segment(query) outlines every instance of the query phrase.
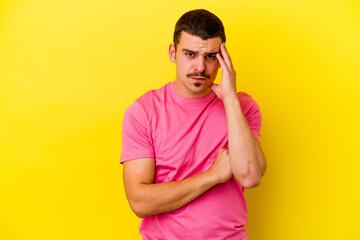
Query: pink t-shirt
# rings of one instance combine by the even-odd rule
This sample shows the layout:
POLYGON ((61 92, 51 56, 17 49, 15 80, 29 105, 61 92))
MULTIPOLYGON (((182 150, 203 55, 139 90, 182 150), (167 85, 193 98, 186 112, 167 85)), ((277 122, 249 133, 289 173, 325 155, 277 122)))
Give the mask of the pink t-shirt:
MULTIPOLYGON (((218 98, 214 92, 204 97, 195 99, 184 98, 175 91, 172 81, 160 88, 161 89, 149 91, 139 98, 126 110, 123 122, 122 151, 120 163, 134 159, 149 157, 154 157, 156 164, 156 183, 168 182, 181 180, 197 174, 209 169, 212 165, 219 149, 228 146, 227 124, 225 110, 222 100, 218 98)), ((226 182, 215 186, 196 199, 181 208, 171 212, 150 216, 143 218, 140 227, 140 232, 145 240, 160 239, 182 240, 193 239, 247 239, 247 232, 245 226, 247 222, 247 205, 243 194, 244 188, 233 178, 226 182)), ((242 110, 254 137, 259 141, 262 117, 257 103, 244 91, 238 94, 242 110)))

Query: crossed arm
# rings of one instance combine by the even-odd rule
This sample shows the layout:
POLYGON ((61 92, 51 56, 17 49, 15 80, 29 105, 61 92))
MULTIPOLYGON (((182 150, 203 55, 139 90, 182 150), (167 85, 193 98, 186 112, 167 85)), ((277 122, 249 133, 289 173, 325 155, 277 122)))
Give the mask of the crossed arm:
POLYGON ((234 176, 241 185, 246 188, 253 188, 260 184, 261 178, 266 169, 266 161, 260 143, 254 138, 241 109, 240 102, 237 95, 236 86, 236 73, 233 67, 232 62, 224 43, 222 43, 220 47, 223 58, 218 52, 216 55, 222 69, 222 78, 220 84, 213 84, 211 88, 219 98, 223 100, 227 118, 228 132, 229 157, 231 169, 234 176))
POLYGON ((123 174, 126 194, 132 209, 139 218, 151 215, 173 211, 185 205, 201 195, 206 191, 217 184, 225 182, 234 176, 239 183, 246 188, 250 188, 255 187, 260 184, 260 180, 266 169, 266 164, 264 155, 259 142, 254 138, 241 109, 240 103, 236 93, 235 72, 224 44, 220 45, 223 58, 218 54, 216 55, 222 68, 222 79, 219 85, 212 84, 211 88, 224 103, 226 113, 228 128, 228 137, 229 149, 220 149, 213 165, 209 170, 182 180, 178 181, 163 183, 154 183, 155 173, 155 163, 154 158, 145 158, 128 161, 124 163, 123 174))
POLYGON ((212 167, 208 170, 180 181, 176 181, 163 183, 154 183, 155 171, 155 163, 154 158, 145 158, 128 161, 124 163, 123 175, 126 194, 132 209, 137 216, 141 218, 150 215, 173 211, 185 205, 193 200, 215 185, 219 183, 225 182, 231 178, 232 174, 230 168, 227 149, 220 149, 218 153, 215 161, 212 167))

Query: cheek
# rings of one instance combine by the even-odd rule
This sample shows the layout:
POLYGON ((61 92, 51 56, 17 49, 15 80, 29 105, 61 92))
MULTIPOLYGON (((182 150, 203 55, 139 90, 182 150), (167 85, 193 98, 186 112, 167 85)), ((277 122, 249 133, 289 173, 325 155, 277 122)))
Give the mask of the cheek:
POLYGON ((187 67, 188 69, 186 62, 184 61, 178 61, 176 62, 177 66, 176 69, 177 67, 177 71, 182 71, 180 72, 186 71, 187 67))
POLYGON ((186 73, 185 74, 189 73, 193 71, 193 66, 191 62, 188 62, 186 61, 181 64, 181 68, 182 72, 186 73))
POLYGON ((214 62, 210 64, 209 63, 208 69, 212 71, 210 72, 217 72, 219 67, 217 60, 216 62, 214 62))

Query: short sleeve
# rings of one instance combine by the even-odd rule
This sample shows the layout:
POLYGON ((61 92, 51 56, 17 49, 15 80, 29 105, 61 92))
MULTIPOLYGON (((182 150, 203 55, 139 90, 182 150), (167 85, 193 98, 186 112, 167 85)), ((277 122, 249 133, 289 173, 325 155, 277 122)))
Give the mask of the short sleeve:
POLYGON ((255 139, 257 139, 260 143, 260 134, 262 123, 262 115, 260 111, 260 109, 256 101, 249 95, 244 92, 240 92, 239 94, 239 98, 241 106, 242 109, 245 117, 255 139))
POLYGON ((150 157, 154 157, 154 152, 149 135, 148 120, 145 112, 139 104, 135 101, 125 112, 123 120, 122 128, 122 150, 120 160, 121 164, 126 161, 136 159, 150 157))

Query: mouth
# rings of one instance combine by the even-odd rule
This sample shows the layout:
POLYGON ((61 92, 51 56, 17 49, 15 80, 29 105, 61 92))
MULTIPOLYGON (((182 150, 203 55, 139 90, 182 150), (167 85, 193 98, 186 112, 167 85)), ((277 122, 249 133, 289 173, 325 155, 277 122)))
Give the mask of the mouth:
POLYGON ((204 72, 193 72, 188 74, 187 73, 187 77, 188 77, 194 80, 199 81, 204 81, 210 79, 210 75, 209 75, 204 72))
POLYGON ((198 81, 202 81, 207 80, 207 78, 197 77, 190 77, 193 79, 198 81))

